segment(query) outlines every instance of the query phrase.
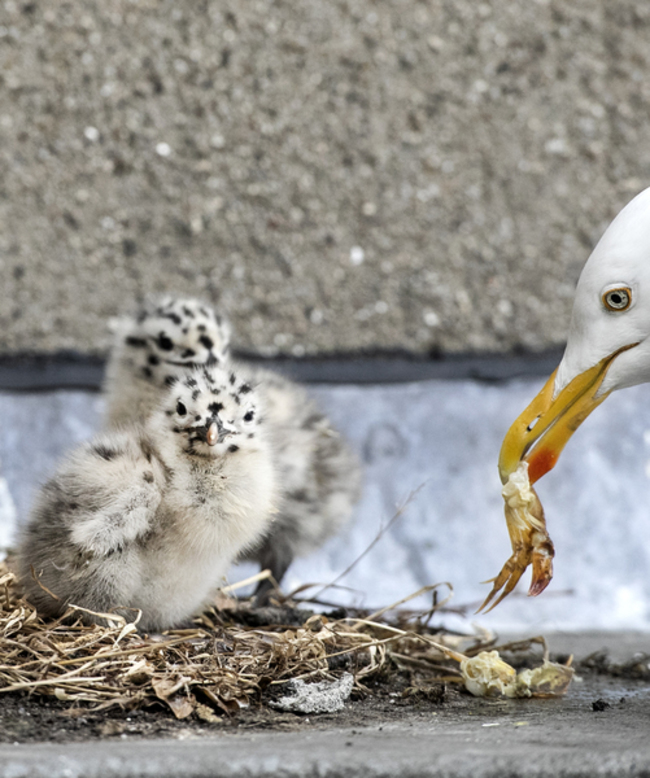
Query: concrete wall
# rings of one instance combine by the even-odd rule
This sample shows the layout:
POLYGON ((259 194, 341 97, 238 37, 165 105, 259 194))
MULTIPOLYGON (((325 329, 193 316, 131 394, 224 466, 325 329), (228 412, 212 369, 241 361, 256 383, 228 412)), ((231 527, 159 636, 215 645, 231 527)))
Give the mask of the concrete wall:
POLYGON ((149 291, 173 290, 217 300, 234 320, 238 346, 267 355, 402 348, 418 353, 539 349, 562 343, 578 271, 606 223, 635 192, 650 183, 650 6, 634 0, 371 1, 203 0, 102 0, 83 2, 2 0, 0 18, 0 354, 67 349, 101 353, 107 344, 105 319, 149 291))

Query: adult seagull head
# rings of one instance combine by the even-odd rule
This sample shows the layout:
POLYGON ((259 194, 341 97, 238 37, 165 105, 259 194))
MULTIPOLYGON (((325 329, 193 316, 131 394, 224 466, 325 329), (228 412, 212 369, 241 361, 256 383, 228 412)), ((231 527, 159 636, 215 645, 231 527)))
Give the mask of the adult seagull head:
POLYGON ((498 575, 492 581, 492 589, 479 610, 494 607, 513 590, 526 568, 532 564, 532 578, 529 595, 540 594, 552 579, 554 547, 546 529, 543 509, 531 485, 553 468, 570 436, 586 418, 612 391, 650 380, 650 187, 633 199, 612 222, 587 261, 578 282, 566 350, 559 366, 527 408, 515 421, 507 433, 500 452, 499 469, 504 488, 505 514, 513 552, 498 575))
POLYGON ((635 197, 614 219, 588 259, 578 280, 566 349, 560 364, 539 393, 512 425, 503 441, 499 462, 500 477, 504 485, 522 461, 527 463, 530 483, 534 483, 553 467, 570 436, 584 420, 612 391, 650 381, 650 187, 635 197))

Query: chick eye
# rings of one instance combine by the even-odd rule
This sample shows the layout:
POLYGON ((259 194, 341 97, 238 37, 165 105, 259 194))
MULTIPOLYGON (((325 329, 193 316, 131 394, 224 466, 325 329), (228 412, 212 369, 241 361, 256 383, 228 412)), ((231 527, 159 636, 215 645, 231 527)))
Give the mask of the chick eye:
POLYGON ((632 291, 627 287, 621 287, 608 290, 602 296, 602 302, 607 310, 615 312, 625 311, 630 307, 632 300, 632 291))
POLYGON ((249 422, 253 420, 254 416, 254 412, 253 411, 249 411, 244 415, 243 419, 244 421, 249 422))
POLYGON ((186 415, 187 411, 186 407, 181 401, 177 401, 176 411, 178 415, 182 416, 186 415))

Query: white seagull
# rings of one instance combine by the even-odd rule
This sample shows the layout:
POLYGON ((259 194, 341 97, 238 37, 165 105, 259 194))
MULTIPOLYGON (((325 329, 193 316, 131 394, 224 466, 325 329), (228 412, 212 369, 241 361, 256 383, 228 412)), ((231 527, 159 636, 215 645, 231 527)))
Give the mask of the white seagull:
POLYGON ((577 285, 566 349, 558 367, 526 409, 515 421, 505 436, 499 457, 499 470, 506 500, 506 516, 514 553, 494 582, 494 587, 482 607, 488 604, 501 588, 505 587, 496 604, 513 589, 528 564, 533 564, 533 580, 528 593, 538 595, 551 580, 553 547, 545 529, 543 513, 534 491, 528 487, 552 469, 572 434, 594 409, 613 391, 650 381, 650 192, 650 187, 641 192, 617 215, 600 240, 584 266, 577 285), (526 468, 529 481, 521 487, 530 510, 527 515, 508 506, 515 481, 526 468))

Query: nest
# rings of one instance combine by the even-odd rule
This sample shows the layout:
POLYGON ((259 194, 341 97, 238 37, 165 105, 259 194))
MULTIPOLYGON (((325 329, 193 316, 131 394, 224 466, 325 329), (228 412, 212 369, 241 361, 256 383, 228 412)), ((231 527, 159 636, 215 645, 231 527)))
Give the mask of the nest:
MULTIPOLYGON (((192 628, 171 630, 159 635, 141 634, 135 624, 115 615, 108 626, 83 624, 78 610, 72 607, 57 621, 42 619, 31 605, 23 599, 15 576, 5 563, 0 563, 0 694, 16 693, 51 696, 74 704, 83 703, 96 710, 117 706, 129 709, 165 704, 179 720, 194 714, 205 721, 267 699, 274 688, 292 680, 334 680, 345 671, 352 672, 357 692, 367 692, 367 678, 408 670, 431 679, 460 680, 457 665, 448 661, 448 648, 457 648, 462 637, 438 632, 435 636, 425 625, 436 606, 424 618, 409 618, 402 612, 390 622, 385 609, 374 614, 357 612, 354 617, 335 618, 299 611, 307 617, 299 626, 288 627, 280 622, 259 628, 236 622, 250 620, 251 606, 231 599, 232 610, 212 610, 199 617, 192 628)), ((464 649, 466 654, 478 652, 490 644, 474 638, 472 647, 464 649)), ((297 613, 287 607, 277 612, 297 613)))

